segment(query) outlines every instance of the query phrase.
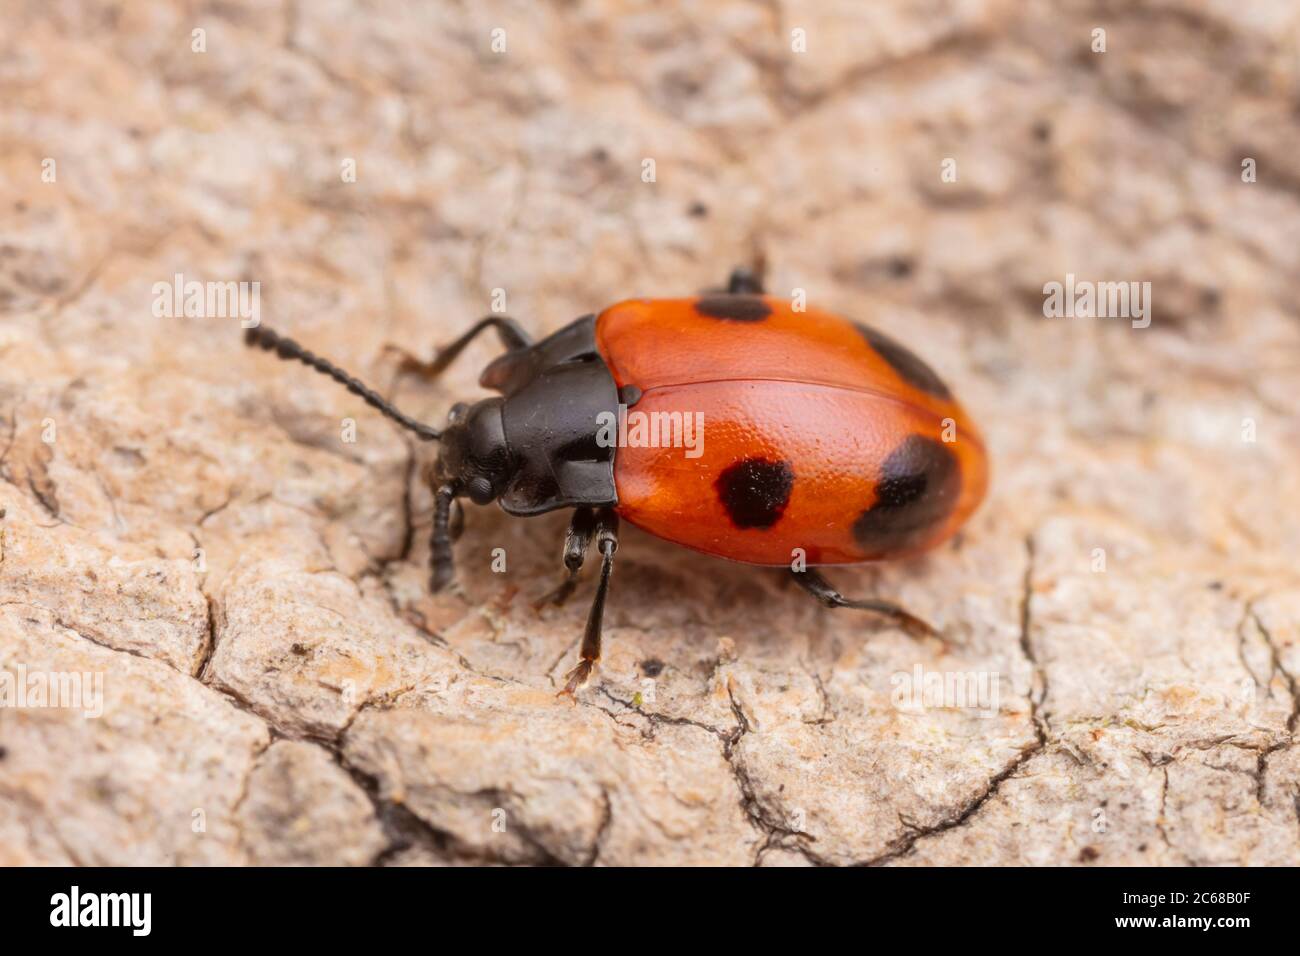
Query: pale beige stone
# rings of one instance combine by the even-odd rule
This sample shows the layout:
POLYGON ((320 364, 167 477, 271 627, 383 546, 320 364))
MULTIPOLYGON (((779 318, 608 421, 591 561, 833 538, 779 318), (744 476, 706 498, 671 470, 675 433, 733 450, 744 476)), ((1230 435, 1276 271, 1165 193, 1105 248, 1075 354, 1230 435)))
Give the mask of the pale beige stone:
POLYGON ((238 814, 242 843, 252 862, 263 865, 369 865, 389 845, 368 796, 323 748, 302 742, 278 741, 263 753, 249 777, 246 794, 240 805, 238 814))
POLYGON ((27 604, 6 602, 0 609, 0 667, 16 677, 79 681, 82 693, 38 704, 31 698, 0 710, 0 789, 7 863, 71 862, 89 865, 227 864, 241 862, 235 812, 258 754, 270 743, 266 725, 198 681, 163 664, 103 647, 57 622, 50 612, 27 604))
POLYGON ((0 670, 102 674, 104 716, 46 707, 0 708, 0 863, 173 864, 1300 864, 1295 735, 1300 705, 1300 417, 1294 403, 1300 372, 1300 140, 1293 107, 1300 21, 1293 4, 1169 1, 1143 7, 988 0, 931 3, 483 4, 224 3, 196 16, 187 4, 17 1, 0 37, 0 670), (506 294, 506 309, 539 335, 626 296, 691 294, 761 255, 772 288, 873 323, 918 350, 953 386, 985 433, 993 468, 990 499, 955 541, 926 557, 830 574, 845 592, 894 597, 942 628, 949 642, 917 641, 864 616, 825 611, 774 575, 692 554, 624 528, 599 673, 575 704, 555 698, 582 631, 590 580, 566 608, 532 609, 558 575, 564 515, 525 521, 469 506, 455 589, 427 594, 430 494, 422 475, 433 453, 325 379, 243 347, 238 318, 156 317, 154 284, 173 279, 261 282, 261 317, 436 423, 475 387, 495 344, 477 342, 438 384, 395 380, 395 345, 426 356, 506 294), (1045 282, 1083 279, 1153 283, 1152 323, 1044 317, 1045 282))

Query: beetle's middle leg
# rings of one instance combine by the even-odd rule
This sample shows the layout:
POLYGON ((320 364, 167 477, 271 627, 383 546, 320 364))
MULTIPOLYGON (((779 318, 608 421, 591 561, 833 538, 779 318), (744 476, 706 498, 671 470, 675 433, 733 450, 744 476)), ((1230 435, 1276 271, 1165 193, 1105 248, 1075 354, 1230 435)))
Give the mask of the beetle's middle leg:
POLYGON ((572 698, 576 692, 588 679, 601 654, 603 616, 613 565, 613 561, 618 545, 618 516, 611 508, 601 508, 595 515, 595 530, 596 546, 602 557, 599 582, 588 617, 581 647, 579 664, 566 674, 566 685, 559 695, 566 695, 572 698))
POLYGON ((850 599, 843 596, 817 571, 811 567, 801 571, 790 570, 790 574, 801 587, 815 597, 826 607, 868 610, 890 618, 911 635, 915 637, 935 637, 943 640, 942 635, 931 625, 894 603, 880 599, 850 599))
POLYGON ((410 373, 427 380, 436 379, 463 351, 472 341, 489 328, 494 328, 502 345, 508 351, 526 347, 532 344, 532 337, 514 320, 505 316, 492 315, 482 318, 455 340, 437 351, 431 360, 425 362, 401 347, 390 345, 384 350, 396 353, 402 357, 398 369, 398 375, 410 373))
POLYGON ((563 605, 572 594, 576 586, 579 573, 582 569, 591 539, 596 530, 597 521, 595 512, 590 506, 580 506, 575 509, 566 535, 563 552, 563 561, 566 571, 566 576, 558 586, 535 601, 533 606, 536 611, 548 604, 563 605))

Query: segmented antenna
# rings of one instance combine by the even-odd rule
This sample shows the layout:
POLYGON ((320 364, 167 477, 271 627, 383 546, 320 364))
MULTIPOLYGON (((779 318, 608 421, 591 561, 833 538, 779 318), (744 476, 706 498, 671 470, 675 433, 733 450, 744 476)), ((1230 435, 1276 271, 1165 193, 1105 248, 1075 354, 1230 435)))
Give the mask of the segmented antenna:
POLYGON ((397 409, 371 388, 325 359, 316 355, 293 340, 282 336, 267 328, 259 326, 246 329, 245 344, 269 351, 274 351, 280 359, 295 359, 342 384, 351 392, 392 420, 418 435, 422 440, 433 441, 441 437, 440 431, 414 420, 397 409))

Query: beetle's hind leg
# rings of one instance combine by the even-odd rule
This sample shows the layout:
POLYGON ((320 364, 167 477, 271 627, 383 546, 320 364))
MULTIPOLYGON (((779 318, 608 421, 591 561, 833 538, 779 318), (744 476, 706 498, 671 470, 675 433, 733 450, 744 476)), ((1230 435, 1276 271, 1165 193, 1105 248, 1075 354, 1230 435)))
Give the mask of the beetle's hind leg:
POLYGON ((613 567, 613 561, 618 545, 618 517, 612 509, 603 508, 595 513, 595 532, 596 546, 602 558, 599 582, 587 620, 578 665, 566 674, 566 684, 560 695, 574 696, 577 690, 586 683, 601 655, 603 615, 613 567))
POLYGON ((790 570, 790 574, 801 587, 816 598, 825 606, 831 608, 847 608, 871 611, 888 617, 914 637, 933 637, 943 640, 941 633, 931 625, 892 602, 880 599, 850 599, 843 596, 816 570, 808 568, 803 571, 790 570))
POLYGON ((742 294, 761 295, 765 293, 761 270, 742 266, 733 269, 729 277, 726 288, 727 294, 742 294))

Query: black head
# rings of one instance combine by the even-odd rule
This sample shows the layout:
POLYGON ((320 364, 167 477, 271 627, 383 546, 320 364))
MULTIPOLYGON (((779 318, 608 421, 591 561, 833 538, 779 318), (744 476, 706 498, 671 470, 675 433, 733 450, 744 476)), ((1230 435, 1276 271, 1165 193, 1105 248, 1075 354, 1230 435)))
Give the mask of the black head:
POLYGON ((441 437, 441 451, 435 469, 436 480, 441 484, 452 485, 457 495, 464 495, 477 504, 484 505, 496 500, 506 489, 515 469, 506 440, 502 413, 505 400, 496 396, 471 405, 459 402, 452 408, 441 437))

